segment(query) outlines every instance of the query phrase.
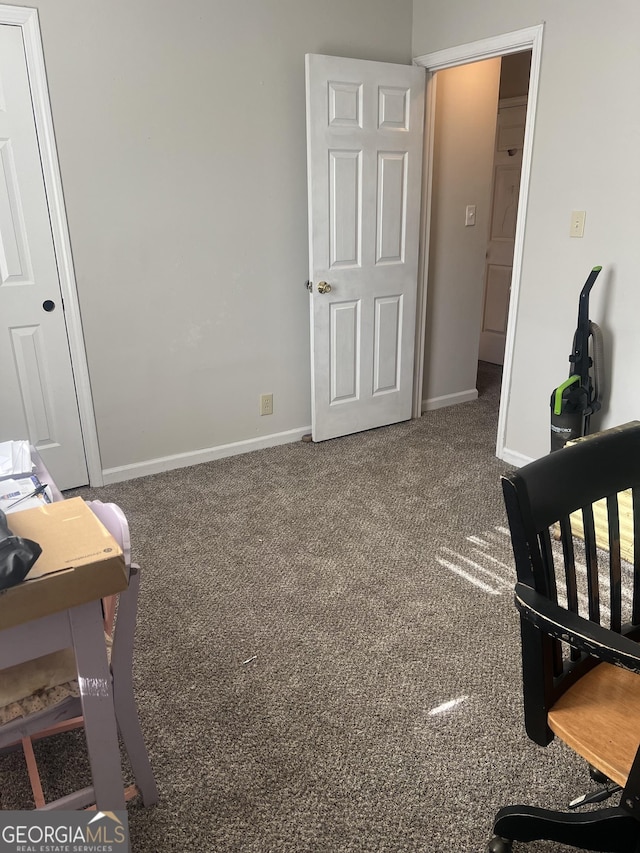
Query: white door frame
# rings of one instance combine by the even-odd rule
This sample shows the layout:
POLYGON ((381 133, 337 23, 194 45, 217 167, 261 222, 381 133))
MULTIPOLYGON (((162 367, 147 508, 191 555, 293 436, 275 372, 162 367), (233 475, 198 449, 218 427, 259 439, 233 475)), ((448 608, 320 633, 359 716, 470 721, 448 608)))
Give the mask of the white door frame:
POLYGON ((90 486, 103 486, 103 478, 92 397, 69 234, 47 85, 43 51, 37 9, 0 4, 0 24, 17 26, 22 29, 27 69, 50 220, 68 338, 90 486))
POLYGON ((416 363, 414 377, 413 417, 421 417, 421 411, 425 342, 428 276, 429 236, 431 215, 436 83, 435 73, 441 70, 531 49, 532 54, 518 211, 514 245, 514 254, 510 302, 507 323, 506 342, 496 444, 496 456, 503 459, 506 436, 506 426, 510 395, 515 337, 515 328, 521 280, 524 239, 531 168, 535 119, 541 59, 542 40, 544 24, 532 27, 427 54, 414 58, 414 63, 427 69, 427 91, 425 145, 424 194, 421 261, 418 284, 416 347, 416 363))

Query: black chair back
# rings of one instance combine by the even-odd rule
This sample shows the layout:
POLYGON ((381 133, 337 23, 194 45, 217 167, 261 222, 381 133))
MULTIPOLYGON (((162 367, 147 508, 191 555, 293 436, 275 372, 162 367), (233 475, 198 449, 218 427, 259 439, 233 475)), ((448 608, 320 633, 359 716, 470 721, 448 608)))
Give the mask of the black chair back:
MULTIPOLYGON (((554 603, 618 633, 635 637, 640 629, 640 547, 621 552, 621 529, 626 542, 640 542, 640 423, 634 423, 586 438, 538 460, 501 479, 513 545, 518 581, 531 587, 554 603)), ((529 736, 540 745, 547 745, 554 736, 547 724, 547 712, 563 692, 598 661, 566 643, 548 636, 521 617, 525 725, 529 736)))

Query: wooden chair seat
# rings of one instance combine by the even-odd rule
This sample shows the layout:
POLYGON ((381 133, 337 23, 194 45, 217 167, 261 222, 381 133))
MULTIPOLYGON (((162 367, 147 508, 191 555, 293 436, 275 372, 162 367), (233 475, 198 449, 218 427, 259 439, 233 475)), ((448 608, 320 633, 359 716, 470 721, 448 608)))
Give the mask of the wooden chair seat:
POLYGON ((630 769, 640 744, 640 674, 606 663, 601 663, 585 675, 563 694, 548 713, 548 723, 553 732, 570 747, 592 765, 622 787, 626 784, 630 769))

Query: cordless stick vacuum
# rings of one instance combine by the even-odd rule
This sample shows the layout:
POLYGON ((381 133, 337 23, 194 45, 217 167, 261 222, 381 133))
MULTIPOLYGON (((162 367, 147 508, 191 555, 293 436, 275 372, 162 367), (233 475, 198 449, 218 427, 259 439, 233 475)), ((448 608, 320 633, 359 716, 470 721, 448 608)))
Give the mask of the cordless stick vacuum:
POLYGON ((570 368, 569 378, 554 390, 551 397, 551 452, 560 449, 569 441, 585 435, 589 432, 590 416, 601 408, 602 392, 602 382, 603 346, 601 329, 589 319, 589 294, 602 268, 596 265, 589 275, 579 297, 578 323, 574 338, 572 353, 569 358, 570 368), (591 339, 591 355, 589 344, 591 339))

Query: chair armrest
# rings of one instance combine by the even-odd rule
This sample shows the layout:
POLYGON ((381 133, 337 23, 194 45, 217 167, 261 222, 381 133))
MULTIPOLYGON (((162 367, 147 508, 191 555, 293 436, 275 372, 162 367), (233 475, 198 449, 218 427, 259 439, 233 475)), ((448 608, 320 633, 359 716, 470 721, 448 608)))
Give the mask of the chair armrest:
POLYGON ((515 603, 522 616, 548 635, 563 641, 600 660, 640 673, 640 645, 627 637, 584 618, 554 603, 524 583, 517 583, 515 589, 515 603))

